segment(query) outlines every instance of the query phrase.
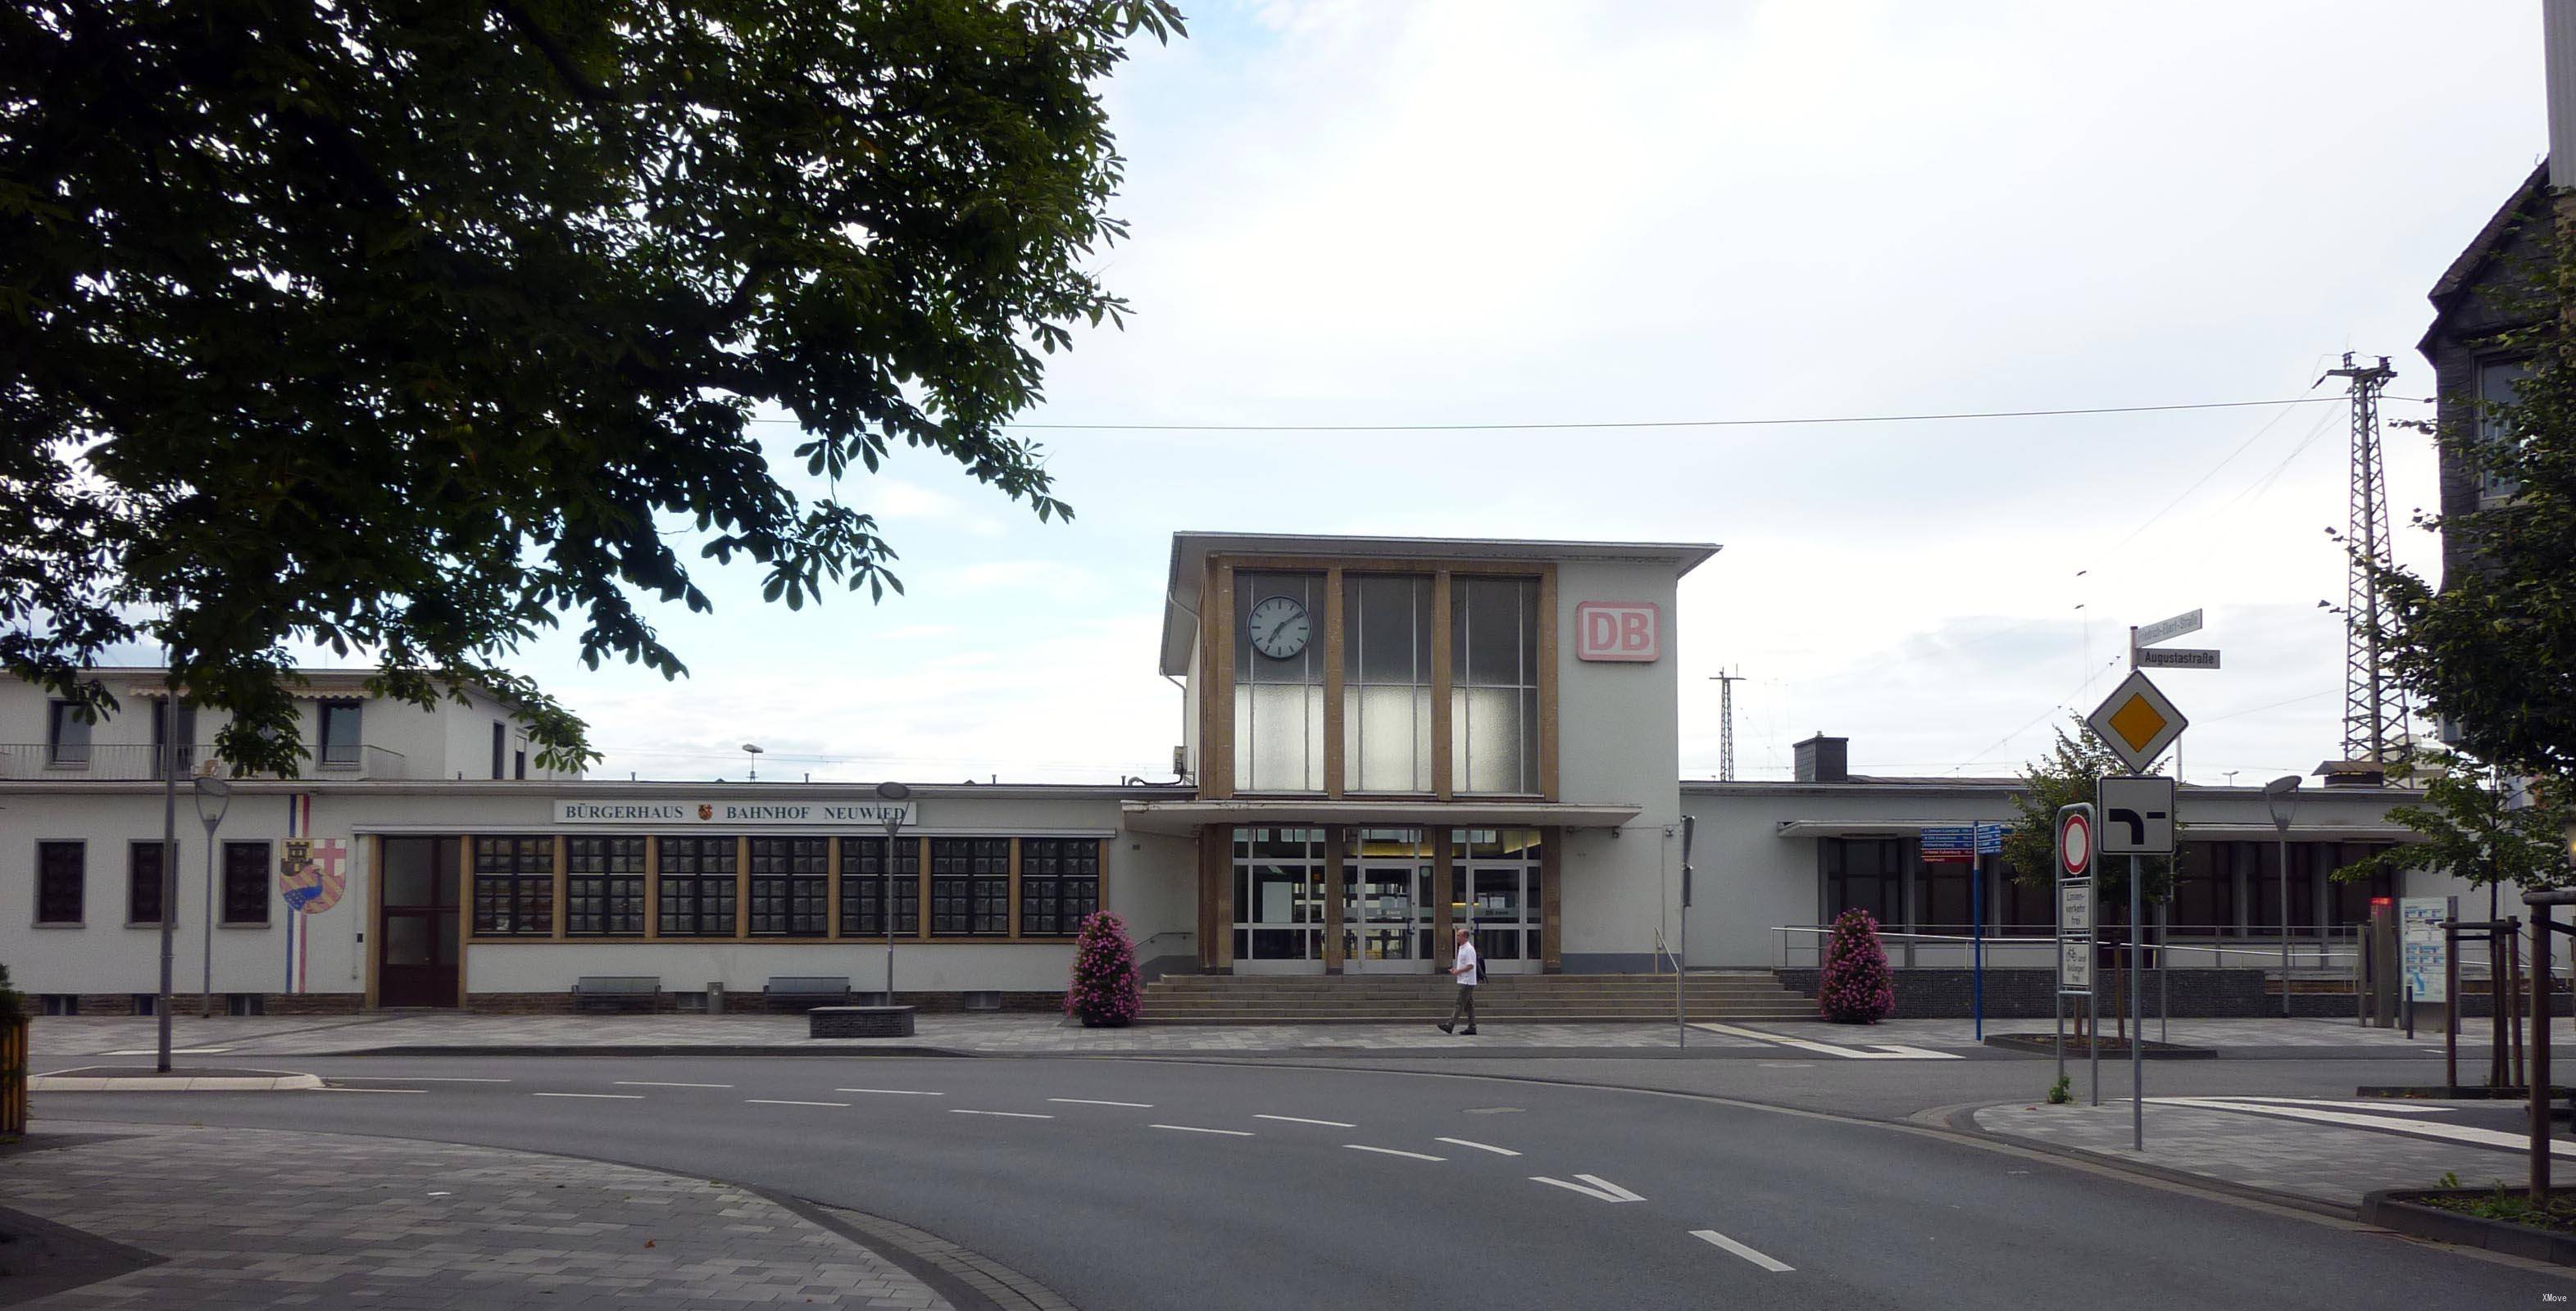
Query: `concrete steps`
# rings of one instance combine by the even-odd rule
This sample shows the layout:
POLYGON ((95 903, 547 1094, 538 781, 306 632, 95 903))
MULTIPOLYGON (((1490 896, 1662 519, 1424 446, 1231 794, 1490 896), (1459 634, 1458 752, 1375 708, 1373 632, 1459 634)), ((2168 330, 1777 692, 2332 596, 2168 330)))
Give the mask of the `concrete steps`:
MULTIPOLYGON (((1454 986, 1445 975, 1277 976, 1169 975, 1146 987, 1139 1022, 1165 1024, 1294 1024, 1423 1023, 1446 1015, 1454 1000, 1454 986)), ((1675 1010, 1675 985, 1672 975, 1493 975, 1479 986, 1479 1020, 1560 1023, 1628 1023, 1670 1020, 1675 1010)), ((1769 972, 1691 973, 1681 985, 1686 1013, 1693 1020, 1795 1021, 1815 1018, 1814 1001, 1782 987, 1769 972)))

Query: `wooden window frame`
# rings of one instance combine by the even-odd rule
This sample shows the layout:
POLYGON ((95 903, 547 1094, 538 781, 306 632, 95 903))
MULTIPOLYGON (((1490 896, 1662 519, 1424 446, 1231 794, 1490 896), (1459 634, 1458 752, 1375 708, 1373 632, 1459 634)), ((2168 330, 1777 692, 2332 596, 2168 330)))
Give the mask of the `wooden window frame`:
POLYGON ((755 938, 828 938, 834 910, 828 899, 831 867, 829 838, 811 835, 778 835, 751 838, 747 863, 749 879, 748 933, 755 938), (801 913, 798 908, 799 897, 811 898, 810 909, 801 913), (800 868, 801 862, 811 859, 811 870, 800 868), (764 871, 764 862, 777 864, 764 871))
POLYGON ((929 886, 925 901, 925 920, 931 939, 1010 939, 1012 914, 1011 857, 1014 839, 984 835, 930 837, 928 858, 924 863, 929 886), (959 856, 965 869, 941 872, 942 845, 964 844, 968 849, 959 856), (955 916, 962 918, 963 928, 942 928, 942 921, 952 913, 943 909, 943 897, 955 899, 955 916), (1003 863, 998 871, 975 868, 976 863, 998 855, 1003 863), (989 844, 999 847, 998 851, 975 849, 989 844))
POLYGON ((1105 842, 1097 838, 1040 837, 1016 839, 1020 853, 1013 903, 1017 920, 1015 939, 1078 937, 1083 921, 1100 908, 1100 870, 1105 842), (1089 869, 1060 867, 1069 861, 1078 866, 1087 860, 1089 869), (1080 849, 1089 847, 1087 857, 1080 849))
POLYGON ((649 886, 649 839, 639 835, 580 835, 565 836, 563 935, 570 938, 638 938, 644 935, 646 890, 649 886), (631 898, 631 928, 620 926, 619 902, 631 898), (594 913, 583 909, 585 899, 596 899, 596 927, 582 927, 594 913), (631 861, 631 868, 620 867, 631 861))
POLYGON ((743 917, 739 893, 740 842, 732 835, 660 835, 656 841, 656 868, 651 886, 655 890, 657 938, 677 940, 726 940, 735 938, 743 917), (718 894, 712 900, 724 909, 720 927, 709 928, 709 892, 718 894), (673 928, 674 892, 683 890, 681 914, 683 927, 673 928), (686 853, 678 858, 688 868, 674 871, 675 848, 686 853))
POLYGON ((75 839, 47 839, 35 843, 34 877, 31 881, 34 900, 34 923, 40 927, 81 927, 86 921, 86 841, 75 839), (48 883, 63 872, 49 867, 49 855, 68 848, 72 853, 70 916, 48 915, 48 883))
POLYGON ((499 940, 556 937, 561 918, 556 905, 560 888, 559 842, 553 835, 491 834, 468 838, 470 884, 463 890, 473 937, 499 940), (500 921, 491 913, 500 903, 487 900, 486 884, 497 884, 506 890, 509 928, 490 927, 500 921), (529 869, 527 861, 541 855, 544 869, 529 869), (531 908, 543 907, 544 920, 532 922, 531 908))

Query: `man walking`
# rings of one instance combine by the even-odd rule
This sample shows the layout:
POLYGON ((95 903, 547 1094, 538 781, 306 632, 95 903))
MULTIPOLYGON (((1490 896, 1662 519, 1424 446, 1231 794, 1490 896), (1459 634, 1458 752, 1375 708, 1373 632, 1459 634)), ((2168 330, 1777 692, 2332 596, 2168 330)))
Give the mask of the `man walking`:
POLYGON ((1475 994, 1480 968, 1478 954, 1472 942, 1471 930, 1463 925, 1455 930, 1454 960, 1450 972, 1458 983, 1458 999, 1451 1019, 1436 1026, 1444 1033, 1455 1032, 1462 1036, 1476 1036, 1475 994), (1464 1027, 1455 1027, 1462 1019, 1464 1027))

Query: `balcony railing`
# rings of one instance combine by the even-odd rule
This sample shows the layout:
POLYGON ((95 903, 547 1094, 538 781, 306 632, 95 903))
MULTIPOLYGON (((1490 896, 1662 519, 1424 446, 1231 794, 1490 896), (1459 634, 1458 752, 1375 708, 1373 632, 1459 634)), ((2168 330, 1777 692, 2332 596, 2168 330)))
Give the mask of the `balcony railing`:
MULTIPOLYGON (((165 749, 148 743, 95 743, 72 747, 38 744, 0 744, 0 780, 62 780, 135 781, 163 779, 170 765, 165 749)), ((408 777, 406 758, 400 753, 372 746, 315 751, 315 757, 304 762, 301 777, 311 779, 401 780, 408 777)), ((181 779, 195 775, 213 755, 210 746, 180 747, 177 763, 181 779)))

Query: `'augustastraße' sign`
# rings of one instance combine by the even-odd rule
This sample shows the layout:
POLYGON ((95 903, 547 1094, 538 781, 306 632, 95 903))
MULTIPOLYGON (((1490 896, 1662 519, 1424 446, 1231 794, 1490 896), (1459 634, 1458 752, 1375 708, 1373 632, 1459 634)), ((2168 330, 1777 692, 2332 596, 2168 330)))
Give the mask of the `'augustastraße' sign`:
POLYGON ((553 805, 557 824, 618 826, 819 827, 850 826, 877 828, 892 814, 911 827, 916 820, 912 801, 783 801, 757 800, 681 801, 614 799, 578 800, 558 798, 553 805))

